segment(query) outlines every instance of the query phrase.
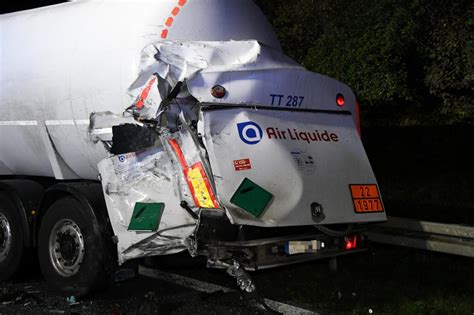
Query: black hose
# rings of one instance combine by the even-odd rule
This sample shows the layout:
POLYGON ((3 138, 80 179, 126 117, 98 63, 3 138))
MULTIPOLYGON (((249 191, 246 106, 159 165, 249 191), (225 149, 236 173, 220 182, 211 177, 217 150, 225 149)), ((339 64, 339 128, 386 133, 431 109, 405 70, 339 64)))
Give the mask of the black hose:
POLYGON ((189 215, 193 217, 194 218, 192 219, 199 220, 199 216, 191 209, 186 201, 182 201, 180 205, 189 215))
POLYGON ((313 226, 321 232, 329 236, 334 237, 344 237, 354 233, 353 225, 351 224, 349 224, 347 229, 344 231, 340 231, 331 229, 327 227, 320 225, 313 226))

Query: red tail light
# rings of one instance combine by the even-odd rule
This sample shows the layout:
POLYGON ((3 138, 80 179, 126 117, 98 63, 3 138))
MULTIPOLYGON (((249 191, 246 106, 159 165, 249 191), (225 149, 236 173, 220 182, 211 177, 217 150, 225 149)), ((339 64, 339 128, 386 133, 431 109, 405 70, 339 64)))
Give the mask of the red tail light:
POLYGON ((356 249, 359 245, 360 241, 360 236, 358 235, 353 235, 351 236, 345 237, 345 249, 348 250, 356 249))
POLYGON ((356 120, 356 124, 357 130, 359 134, 360 138, 361 136, 361 132, 360 115, 359 103, 356 97, 355 104, 356 120))
POLYGON ((342 94, 338 94, 336 98, 336 102, 339 107, 343 107, 345 104, 345 99, 343 95, 342 94))

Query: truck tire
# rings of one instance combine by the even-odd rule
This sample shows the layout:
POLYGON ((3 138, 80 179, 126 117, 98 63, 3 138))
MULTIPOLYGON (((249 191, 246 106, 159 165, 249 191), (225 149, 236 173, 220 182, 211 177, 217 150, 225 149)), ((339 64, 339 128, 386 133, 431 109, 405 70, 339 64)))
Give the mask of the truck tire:
POLYGON ((84 208, 82 204, 72 197, 64 197, 51 205, 41 223, 38 241, 38 254, 41 270, 48 284, 59 292, 69 295, 83 296, 108 284, 108 278, 105 266, 107 261, 108 252, 104 240, 93 223, 95 219, 88 209, 84 208))
POLYGON ((0 193, 0 281, 4 281, 10 279, 16 272, 21 264, 22 258, 24 251, 24 241, 20 215, 18 211, 20 211, 15 205, 4 193, 0 193))

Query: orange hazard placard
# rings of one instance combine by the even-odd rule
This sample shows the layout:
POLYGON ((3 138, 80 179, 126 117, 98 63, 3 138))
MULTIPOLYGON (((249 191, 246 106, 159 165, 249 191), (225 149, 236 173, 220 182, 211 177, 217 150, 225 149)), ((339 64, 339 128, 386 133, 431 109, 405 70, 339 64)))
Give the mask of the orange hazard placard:
POLYGON ((366 185, 349 185, 353 201, 355 212, 358 213, 383 212, 384 211, 383 204, 381 200, 378 188, 376 184, 368 184, 366 185))

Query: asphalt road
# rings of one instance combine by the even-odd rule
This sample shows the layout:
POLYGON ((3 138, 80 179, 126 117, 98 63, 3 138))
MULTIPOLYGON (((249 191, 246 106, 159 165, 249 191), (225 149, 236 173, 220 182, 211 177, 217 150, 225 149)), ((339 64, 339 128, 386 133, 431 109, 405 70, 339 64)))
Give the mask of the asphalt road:
MULTIPOLYGON (((251 273, 258 290, 258 295, 248 295, 238 292, 235 281, 222 270, 212 270, 200 265, 177 268, 173 263, 145 267, 159 275, 151 277, 140 275, 132 279, 114 283, 107 291, 70 303, 66 296, 56 295, 46 284, 37 270, 22 270, 20 279, 0 284, 0 314, 276 314, 262 306, 261 301, 276 301, 290 305, 285 314, 300 314, 302 309, 324 314, 474 314, 474 272, 472 268, 472 259, 397 247, 377 245, 371 251, 338 258, 338 272, 332 272, 329 267, 328 260, 324 260, 251 273), (169 275, 179 275, 178 280, 170 279, 169 275), (295 311, 290 306, 300 307, 299 311, 295 311)), ((266 303, 276 309, 275 304, 266 303)))
MULTIPOLYGON (((210 272, 202 267, 197 267, 163 271, 161 269, 146 267, 149 273, 155 270, 160 274, 165 276, 168 280, 157 280, 156 277, 141 275, 139 271, 133 278, 114 283, 105 291, 82 299, 63 296, 52 291, 45 282, 37 271, 26 271, 20 278, 6 283, 0 283, 0 314, 125 314, 278 314, 257 294, 245 294, 238 291, 233 279, 228 277, 223 271, 214 272, 212 277, 214 284, 186 277, 192 284, 186 284, 181 281, 175 281, 167 275, 182 277, 177 273, 193 274, 200 273, 201 277, 210 272)), ((286 314, 302 314, 301 310, 282 303, 286 314)))
POLYGON ((0 295, 0 314, 272 314, 259 307, 253 298, 246 299, 239 293, 232 292, 228 293, 220 292, 209 294, 186 288, 163 281, 157 280, 142 276, 138 276, 137 278, 116 284, 106 291, 88 298, 78 300, 74 303, 70 303, 67 297, 56 294, 50 290, 43 280, 37 279, 30 281, 1 284, 0 295))

